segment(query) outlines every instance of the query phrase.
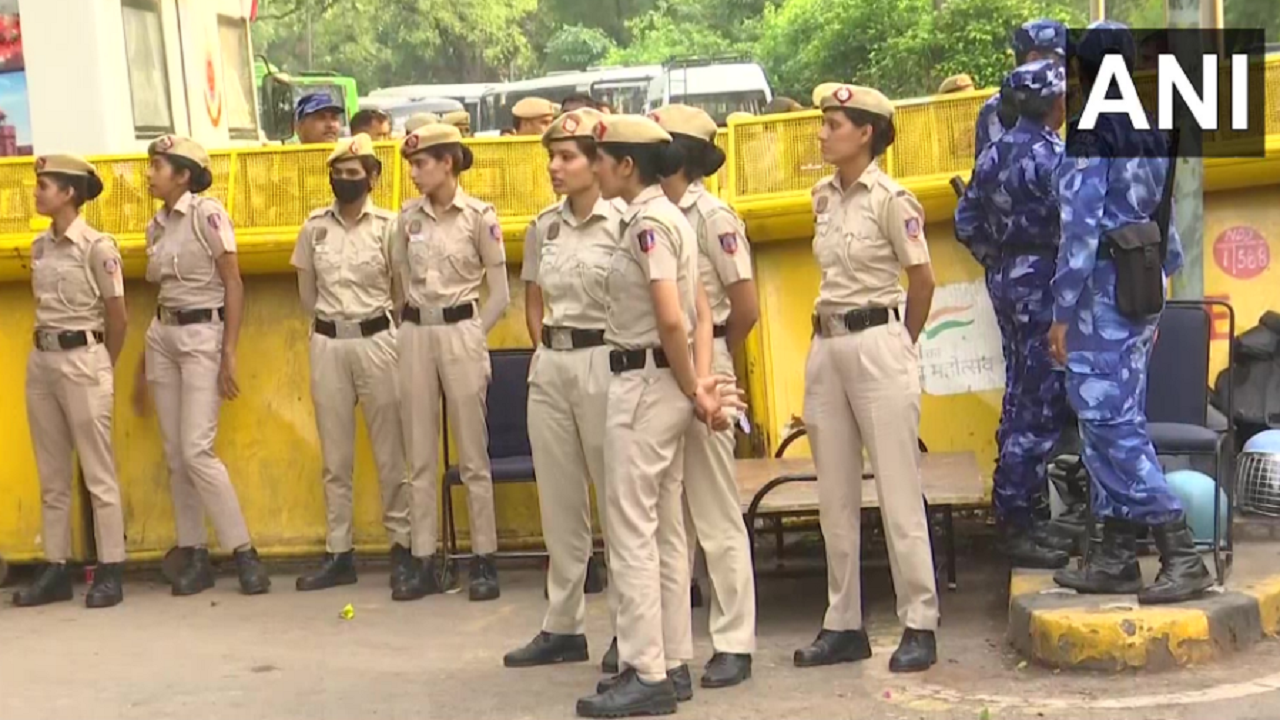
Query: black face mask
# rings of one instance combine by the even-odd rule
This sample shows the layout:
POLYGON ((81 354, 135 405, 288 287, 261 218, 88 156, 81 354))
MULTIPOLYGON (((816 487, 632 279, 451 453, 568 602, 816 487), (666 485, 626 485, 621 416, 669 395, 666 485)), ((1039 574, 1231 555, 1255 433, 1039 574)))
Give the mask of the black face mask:
POLYGON ((365 196, 371 192, 371 186, 370 181, 367 177, 356 180, 339 178, 331 176, 330 183, 333 193, 338 202, 344 204, 352 204, 362 200, 365 196))

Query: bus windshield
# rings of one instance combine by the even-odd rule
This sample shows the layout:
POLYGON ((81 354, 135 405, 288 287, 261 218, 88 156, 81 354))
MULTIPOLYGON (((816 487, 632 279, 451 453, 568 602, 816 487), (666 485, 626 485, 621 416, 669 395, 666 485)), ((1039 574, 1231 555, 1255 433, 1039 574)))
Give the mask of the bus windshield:
POLYGON ((625 84, 609 85, 598 83, 592 86, 591 95, 596 101, 607 105, 615 112, 621 114, 639 114, 643 113, 647 95, 648 81, 631 84, 625 84))

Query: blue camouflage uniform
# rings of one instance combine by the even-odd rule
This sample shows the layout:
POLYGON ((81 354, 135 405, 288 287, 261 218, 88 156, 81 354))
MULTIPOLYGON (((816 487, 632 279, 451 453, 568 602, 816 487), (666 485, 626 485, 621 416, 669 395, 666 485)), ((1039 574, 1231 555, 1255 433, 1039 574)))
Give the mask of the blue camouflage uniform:
MULTIPOLYGON (((1093 131, 1073 130, 1068 142, 1069 155, 1061 164, 1058 183, 1063 238, 1052 283, 1054 298, 1054 322, 1067 325, 1067 397, 1079 420, 1085 464, 1093 484, 1094 514, 1154 526, 1180 518, 1181 505, 1168 487, 1147 432, 1145 410, 1147 369, 1159 316, 1137 321, 1123 316, 1116 307, 1116 273, 1113 261, 1097 257, 1100 243, 1107 233, 1132 224, 1152 221, 1160 201, 1169 165, 1167 136, 1158 130, 1138 131, 1125 114, 1103 114, 1093 131)), ((1077 51, 1082 56, 1122 51, 1126 48, 1091 46, 1105 42, 1133 42, 1128 33, 1086 33, 1077 51)), ((1171 225, 1163 266, 1166 280, 1183 265, 1183 250, 1175 228, 1171 225)), ((1119 23, 1101 22, 1089 28, 1124 29, 1119 23)))
MULTIPOLYGON (((997 433, 999 457, 994 477, 994 507, 1002 524, 1025 529, 1031 525, 1034 500, 1046 483, 1046 460, 1069 416, 1063 385, 1063 374, 1053 363, 1046 340, 1053 318, 1054 297, 1050 289, 1060 237, 1057 173, 1064 154, 1064 144, 1054 129, 1025 117, 983 151, 955 215, 956 236, 987 269, 988 286, 1001 333, 1007 375, 1000 428, 997 433)), ((1001 90, 1015 102, 1026 96, 1055 97, 1065 94, 1065 69, 1053 60, 1037 60, 1019 67, 1008 76, 1001 90)))
MULTIPOLYGON (((1067 29, 1063 24, 1053 20, 1041 19, 1025 23, 1014 31, 1012 42, 1012 47, 1017 58, 1022 58, 1032 51, 1053 52, 1060 60, 1065 58, 1067 39, 1067 29)), ((976 125, 974 150, 976 159, 988 145, 1005 133, 1006 129, 999 117, 1000 101, 1001 93, 996 93, 984 104, 979 113, 976 125)))

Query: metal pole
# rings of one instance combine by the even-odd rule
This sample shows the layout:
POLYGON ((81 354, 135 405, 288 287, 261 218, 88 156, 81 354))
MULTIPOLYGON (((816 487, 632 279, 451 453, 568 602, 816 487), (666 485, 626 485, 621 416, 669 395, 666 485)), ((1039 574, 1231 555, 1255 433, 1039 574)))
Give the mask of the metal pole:
POLYGON ((1106 19, 1106 0, 1090 0, 1090 22, 1094 22, 1106 19))
MULTIPOLYGON (((1175 299, 1191 299, 1204 297, 1204 168, 1202 158, 1184 157, 1180 159, 1174 189, 1175 212, 1173 220, 1181 241, 1185 257, 1184 267, 1172 280, 1172 294, 1175 299)), ((1202 24, 1202 18, 1211 18, 1215 23, 1221 15, 1221 0, 1166 0, 1166 18, 1169 29, 1195 30, 1212 28, 1216 25, 1202 24)), ((1199 146, 1191 133, 1184 133, 1181 144, 1184 149, 1199 146)))

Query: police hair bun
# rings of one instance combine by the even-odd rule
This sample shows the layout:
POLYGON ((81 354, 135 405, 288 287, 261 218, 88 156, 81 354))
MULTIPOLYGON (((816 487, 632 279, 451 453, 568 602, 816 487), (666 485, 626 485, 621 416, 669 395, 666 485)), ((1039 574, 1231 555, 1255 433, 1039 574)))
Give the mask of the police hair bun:
POLYGON ((469 170, 473 166, 474 160, 474 155, 471 149, 466 144, 461 144, 460 147, 461 165, 456 169, 460 172, 469 170))
POLYGON ((87 175, 85 187, 85 201, 91 201, 97 199, 102 193, 104 189, 103 182, 96 174, 91 173, 87 175))
POLYGON ((211 187, 213 183, 213 177, 211 171, 205 168, 199 168, 191 173, 190 191, 195 194, 202 193, 211 187))
POLYGON ((685 167, 686 157, 684 150, 677 142, 663 143, 657 155, 658 164, 657 168, 661 177, 668 177, 681 171, 685 167))
POLYGON ((725 152, 721 148, 711 143, 706 155, 706 161, 703 169, 705 172, 704 177, 716 174, 723 166, 727 159, 725 152))

